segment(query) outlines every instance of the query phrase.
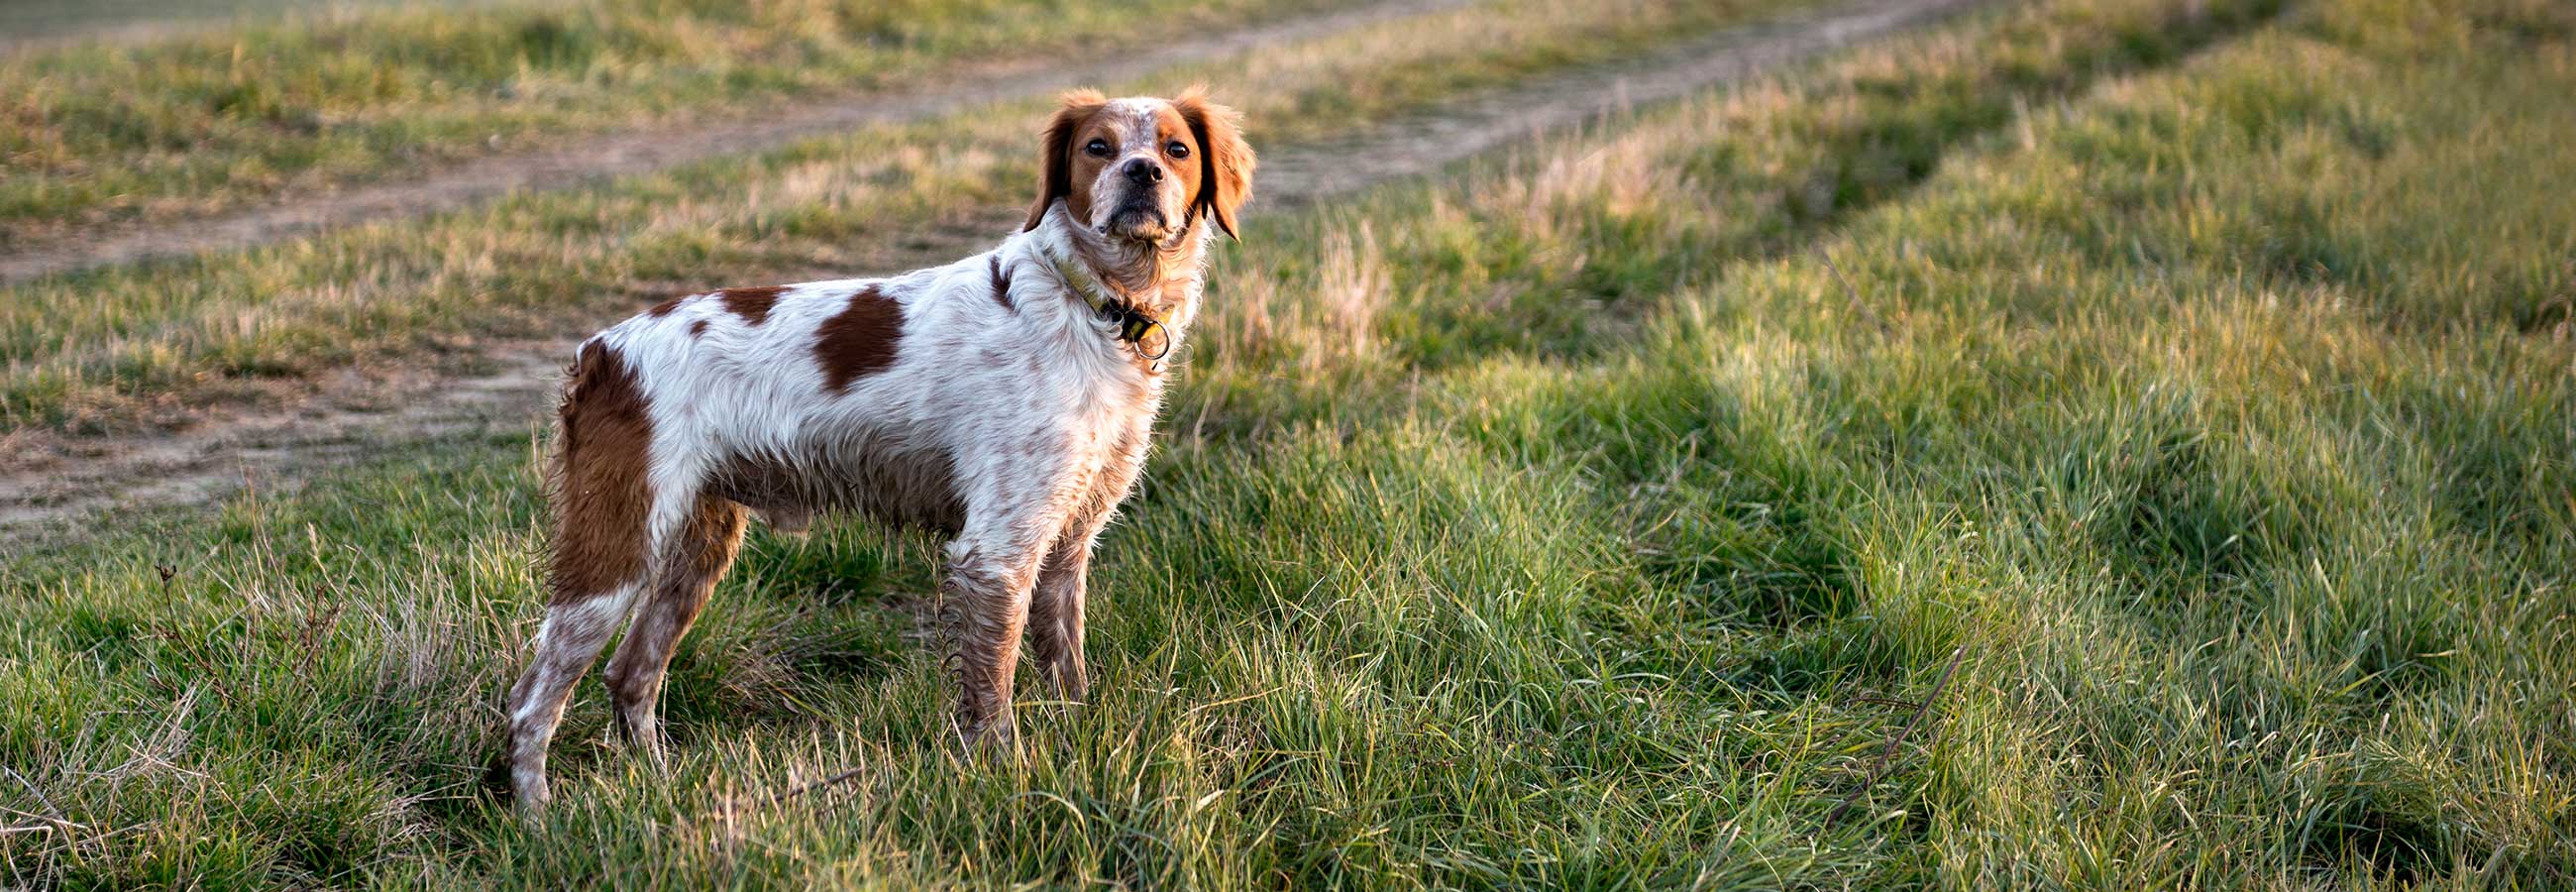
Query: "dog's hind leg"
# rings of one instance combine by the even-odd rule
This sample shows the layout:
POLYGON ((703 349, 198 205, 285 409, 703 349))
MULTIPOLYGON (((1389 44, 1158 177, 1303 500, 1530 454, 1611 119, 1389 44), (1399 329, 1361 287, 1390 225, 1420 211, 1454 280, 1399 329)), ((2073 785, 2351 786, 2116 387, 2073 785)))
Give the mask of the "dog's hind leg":
POLYGON ((628 584, 607 592, 551 605, 534 643, 530 663, 512 689, 508 706, 509 728, 508 760, 513 797, 522 809, 532 811, 551 798, 546 774, 547 750, 573 686, 586 671, 629 610, 640 584, 628 584))
POLYGON ((679 529, 695 499, 694 486, 683 488, 689 501, 656 497, 652 417, 634 374, 616 350, 595 339, 585 345, 570 375, 562 403, 559 448, 549 482, 556 527, 548 575, 548 613, 534 642, 529 664, 509 695, 506 761, 519 808, 531 814, 549 798, 545 756, 569 694, 630 610, 651 569, 649 558, 679 529))
POLYGON ((615 700, 617 725, 625 740, 660 766, 664 757, 656 713, 664 676, 678 640, 686 633, 738 551, 745 524, 745 509, 726 499, 702 494, 677 534, 664 543, 657 554, 651 583, 644 591, 625 636, 608 665, 605 678, 615 700))

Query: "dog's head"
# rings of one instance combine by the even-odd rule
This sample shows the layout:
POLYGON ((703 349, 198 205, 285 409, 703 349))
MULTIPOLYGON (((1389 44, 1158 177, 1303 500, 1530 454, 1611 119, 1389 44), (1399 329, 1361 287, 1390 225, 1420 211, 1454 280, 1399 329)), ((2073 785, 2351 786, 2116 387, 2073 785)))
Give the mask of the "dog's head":
POLYGON ((1109 99, 1092 90, 1067 92, 1044 135, 1042 187, 1024 228, 1034 230, 1057 201, 1063 201, 1072 222, 1108 236, 1140 242, 1161 242, 1203 214, 1231 237, 1236 234, 1235 211, 1249 197, 1254 155, 1239 133, 1236 111, 1210 101, 1195 87, 1175 99, 1145 97, 1109 99))

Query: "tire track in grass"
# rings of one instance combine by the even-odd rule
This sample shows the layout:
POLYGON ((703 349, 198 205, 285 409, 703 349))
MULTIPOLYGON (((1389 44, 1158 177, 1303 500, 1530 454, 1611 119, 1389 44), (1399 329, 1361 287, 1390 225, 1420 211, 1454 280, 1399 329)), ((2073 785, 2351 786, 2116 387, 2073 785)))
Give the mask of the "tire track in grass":
POLYGON ((1155 50, 1065 64, 1010 60, 987 74, 935 87, 881 92, 785 108, 753 119, 722 117, 677 127, 615 133, 540 151, 484 157, 423 178, 351 187, 296 201, 217 217, 49 240, 0 256, 0 285, 95 268, 257 246, 328 228, 376 221, 423 218, 521 190, 554 190, 617 177, 642 174, 723 156, 756 153, 812 137, 869 125, 925 120, 975 106, 1092 83, 1132 80, 1162 69, 1350 32, 1396 19, 1461 7, 1471 0, 1384 0, 1370 5, 1247 28, 1155 50))
POLYGON ((1263 159, 1262 186, 1278 202, 1295 208, 1401 177, 1425 174, 1541 132, 1567 127, 1614 111, 1676 100, 1715 84, 1734 82, 1839 48, 1936 21, 1989 0, 1911 0, 1903 2, 1849 4, 1749 25, 1645 56, 1632 62, 1542 80, 1447 105, 1436 114, 1403 118, 1352 137, 1319 143, 1283 157, 1263 159))
MULTIPOLYGON (((293 407, 227 411, 183 432, 149 436, 67 438, 28 430, 0 439, 0 451, 33 455, 0 467, 0 541, 29 537, 114 507, 202 504, 242 486, 288 482, 404 444, 439 438, 517 432, 540 424, 570 342, 550 341, 509 345, 486 355, 488 373, 375 382, 347 372, 323 383, 320 394, 293 407)), ((1466 96, 1428 112, 1402 117, 1354 137, 1280 147, 1265 154, 1261 200, 1275 206, 1306 207, 1389 181, 1433 173, 1449 164, 1624 109, 1683 97, 1704 88, 1779 69, 1831 50, 1928 24, 1989 0, 1859 0, 1736 28, 1622 64, 1583 69, 1466 96)), ((938 262, 984 246, 1002 229, 910 245, 904 266, 938 262)), ((1371 7, 1377 16, 1393 8, 1419 10, 1429 4, 1371 7)))
MULTIPOLYGON (((1400 327, 1441 332, 1474 347, 1428 349, 1418 354, 1396 345, 1395 365, 1408 375, 1437 374, 1462 361, 1482 361, 1504 352, 1583 362, 1604 346, 1627 344, 1645 319, 1670 307, 1664 296, 1717 286, 1728 273, 1813 250, 1845 223, 1913 195, 1954 155, 1985 152, 2033 106, 2076 101, 2110 81, 2179 66, 2273 23, 2291 4, 2282 0, 2250 0, 2217 8, 2181 6, 2143 32, 2109 31, 2090 44, 2050 44, 2053 62, 1979 66, 1911 79, 1901 88, 1889 85, 1882 71, 1843 85, 1793 85, 1783 91, 1786 103, 1839 103, 1858 92, 1878 110, 1816 119, 1793 127, 1815 159, 1744 179, 1692 181, 1692 189, 1777 197, 1777 208, 1752 209, 1721 227, 1649 250, 1629 246, 1572 244, 1576 256, 1615 258, 1623 284, 1616 291, 1594 291, 1583 263, 1557 277, 1517 279, 1494 293, 1572 296, 1592 309, 1553 316, 1486 296, 1447 294, 1388 311, 1409 314, 1400 327), (1512 336, 1497 337, 1493 327, 1509 328, 1512 336)), ((1260 436, 1266 430, 1369 413, 1414 399, 1418 389, 1403 381, 1387 380, 1352 393, 1338 380, 1331 398, 1297 398, 1247 409, 1223 391, 1203 391, 1200 403, 1174 402, 1184 435, 1209 442, 1260 436)), ((1855 324, 1888 326, 1858 293, 1846 292, 1855 324)), ((1737 121, 1714 118, 1697 124, 1722 133, 1737 121)), ((1505 180, 1531 175, 1506 162, 1497 172, 1505 180)), ((1605 137, 1593 151, 1609 153, 1622 137, 1605 137)), ((1673 128, 1669 122, 1641 122, 1638 129, 1673 128)), ((1695 146, 1740 148, 1721 139, 1695 146)))

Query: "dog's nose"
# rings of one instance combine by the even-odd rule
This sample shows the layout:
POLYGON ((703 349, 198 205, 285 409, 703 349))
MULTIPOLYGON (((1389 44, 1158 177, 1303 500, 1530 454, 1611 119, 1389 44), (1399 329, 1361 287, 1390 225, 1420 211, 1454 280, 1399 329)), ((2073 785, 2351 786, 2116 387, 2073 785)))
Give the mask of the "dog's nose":
POLYGON ((1127 179, 1138 185, 1151 185, 1161 182, 1164 177, 1163 167, 1149 159, 1137 158, 1131 160, 1124 165, 1122 172, 1127 179))

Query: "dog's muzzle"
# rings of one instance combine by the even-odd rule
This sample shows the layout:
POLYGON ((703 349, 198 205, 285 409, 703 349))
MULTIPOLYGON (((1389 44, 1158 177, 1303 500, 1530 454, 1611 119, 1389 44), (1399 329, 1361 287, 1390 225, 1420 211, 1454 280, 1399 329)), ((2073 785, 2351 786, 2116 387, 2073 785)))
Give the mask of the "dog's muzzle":
POLYGON ((1157 241, 1169 235, 1171 226, 1163 211, 1152 204, 1150 197, 1139 196, 1123 202, 1114 209, 1102 229, 1103 234, 1139 241, 1157 241))

